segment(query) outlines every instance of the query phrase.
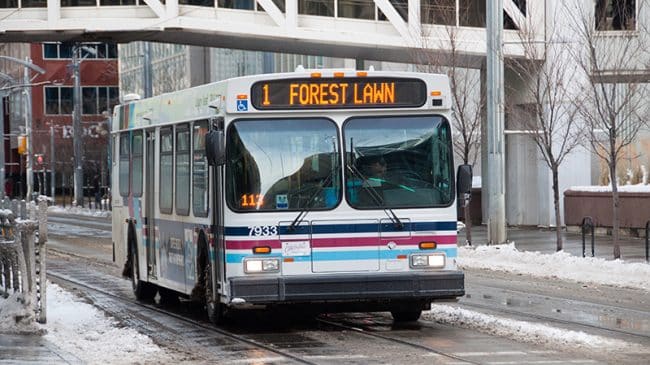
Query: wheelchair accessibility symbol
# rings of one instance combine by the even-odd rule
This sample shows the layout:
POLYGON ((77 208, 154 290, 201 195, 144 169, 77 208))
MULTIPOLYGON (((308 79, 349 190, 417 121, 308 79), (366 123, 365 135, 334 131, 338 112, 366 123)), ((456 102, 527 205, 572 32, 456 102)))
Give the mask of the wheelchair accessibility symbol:
POLYGON ((239 99, 241 100, 237 100, 237 105, 236 103, 237 109, 237 111, 241 111, 240 112, 249 110, 248 109, 248 100, 244 99, 239 99))

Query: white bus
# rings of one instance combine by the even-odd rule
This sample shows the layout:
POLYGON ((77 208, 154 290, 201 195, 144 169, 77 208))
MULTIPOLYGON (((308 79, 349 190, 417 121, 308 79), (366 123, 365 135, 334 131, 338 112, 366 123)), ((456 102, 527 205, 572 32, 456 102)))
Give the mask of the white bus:
POLYGON ((456 194, 469 190, 471 170, 462 165, 455 182, 453 167, 450 88, 447 76, 418 73, 340 70, 300 70, 293 73, 271 74, 235 78, 133 102, 115 107, 112 132, 114 145, 113 180, 113 238, 117 262, 125 263, 124 275, 132 278, 134 293, 139 300, 152 300, 158 292, 163 300, 184 296, 203 301, 211 321, 218 324, 231 309, 292 305, 322 311, 390 311, 395 321, 413 321, 436 300, 453 300, 464 294, 464 274, 456 268, 457 244, 456 194))

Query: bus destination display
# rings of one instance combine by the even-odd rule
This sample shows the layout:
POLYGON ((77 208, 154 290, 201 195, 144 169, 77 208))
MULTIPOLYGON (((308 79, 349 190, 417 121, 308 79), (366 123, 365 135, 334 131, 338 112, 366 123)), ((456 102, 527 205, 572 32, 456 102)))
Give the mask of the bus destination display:
POLYGON ((427 96, 426 85, 422 80, 402 78, 367 78, 322 78, 282 79, 263 81, 253 84, 251 91, 251 98, 252 104, 257 110, 280 109, 320 109, 343 108, 365 108, 418 107, 424 105, 427 96))

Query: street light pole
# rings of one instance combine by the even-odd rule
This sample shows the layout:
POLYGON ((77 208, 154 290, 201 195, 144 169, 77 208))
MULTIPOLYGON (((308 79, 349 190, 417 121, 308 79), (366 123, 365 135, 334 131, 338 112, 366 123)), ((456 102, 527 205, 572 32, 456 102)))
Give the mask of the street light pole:
POLYGON ((81 143, 82 145, 81 120, 81 93, 80 70, 80 65, 79 52, 81 48, 78 44, 74 44, 72 52, 72 63, 74 84, 73 87, 73 130, 74 176, 74 196, 77 205, 83 206, 83 173, 81 143))
MULTIPOLYGON (((26 152, 26 183, 27 187, 26 196, 26 201, 32 201, 33 185, 32 153, 32 113, 31 109, 32 107, 31 102, 32 94, 31 87, 27 86, 24 90, 25 96, 25 114, 26 152)), ((29 69, 25 66, 24 71, 24 84, 29 86, 30 82, 29 69)), ((31 60, 27 57, 26 61, 31 64, 31 60)))
POLYGON ((486 0, 487 12, 486 30, 487 38, 487 147, 488 157, 487 161, 488 177, 487 185, 488 197, 488 243, 493 244, 501 244, 506 242, 505 207, 505 173, 504 108, 504 71, 502 42, 503 20, 503 0, 486 0))

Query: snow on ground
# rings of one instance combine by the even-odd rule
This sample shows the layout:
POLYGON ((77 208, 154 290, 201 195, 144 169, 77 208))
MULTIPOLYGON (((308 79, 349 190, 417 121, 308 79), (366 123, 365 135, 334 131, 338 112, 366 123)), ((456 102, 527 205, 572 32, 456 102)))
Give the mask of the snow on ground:
POLYGON ((513 243, 509 244, 489 246, 476 246, 475 248, 461 247, 457 261, 459 267, 495 270, 546 278, 555 278, 580 282, 586 282, 599 285, 608 285, 646 290, 650 292, 650 264, 638 262, 632 263, 621 260, 610 260, 588 257, 584 258, 575 256, 563 251, 550 254, 543 254, 538 252, 518 251, 513 243))
POLYGON ((111 217, 111 211, 107 210, 98 210, 80 207, 74 207, 70 206, 66 207, 56 206, 52 206, 48 207, 48 212, 63 214, 69 214, 86 216, 99 217, 111 217))
POLYGON ((434 304, 430 312, 423 313, 423 318, 445 324, 478 330, 483 332, 502 337, 511 338, 517 341, 535 344, 540 344, 555 348, 564 348, 572 350, 582 350, 604 352, 620 351, 629 353, 647 351, 638 345, 627 343, 623 341, 587 334, 583 332, 557 328, 546 325, 509 319, 453 307, 448 305, 434 304))
MULTIPOLYGON (((646 193, 650 192, 650 185, 638 184, 633 185, 618 185, 617 187, 619 192, 642 192, 646 193)), ((605 186, 573 186, 567 189, 573 191, 596 192, 611 192, 611 185, 607 185, 605 186)))
POLYGON ((16 292, 6 298, 0 297, 0 333, 15 334, 40 333, 43 331, 34 323, 35 316, 33 311, 28 310, 24 304, 25 300, 23 293, 16 292))
POLYGON ((91 305, 82 302, 73 295, 54 284, 48 282, 48 303, 47 324, 42 326, 47 331, 46 338, 60 348, 70 353, 86 363, 97 364, 106 364, 125 363, 129 359, 141 359, 151 363, 166 362, 170 360, 167 353, 162 349, 152 342, 150 338, 130 328, 120 328, 116 321, 108 317, 91 305))
MULTIPOLYGON (((551 254, 544 254, 537 252, 522 252, 517 250, 514 243, 502 245, 466 247, 459 247, 458 267, 466 269, 485 269, 546 278, 554 278, 579 282, 587 282, 598 285, 607 285, 640 289, 650 291, 650 265, 643 263, 630 263, 620 260, 608 261, 601 258, 585 258, 573 256, 562 251, 551 254)), ((648 351, 637 345, 581 332, 557 328, 547 325, 514 320, 462 309, 447 305, 433 304, 431 311, 423 313, 423 318, 451 325, 474 329, 487 333, 529 343, 542 344, 551 347, 557 347, 573 350, 577 348, 589 351, 609 352, 619 350, 633 352, 648 351)))

